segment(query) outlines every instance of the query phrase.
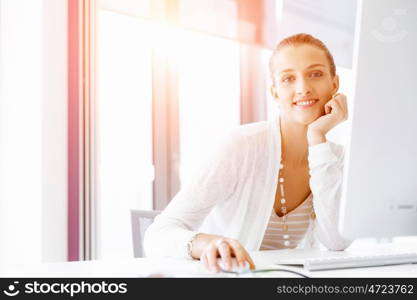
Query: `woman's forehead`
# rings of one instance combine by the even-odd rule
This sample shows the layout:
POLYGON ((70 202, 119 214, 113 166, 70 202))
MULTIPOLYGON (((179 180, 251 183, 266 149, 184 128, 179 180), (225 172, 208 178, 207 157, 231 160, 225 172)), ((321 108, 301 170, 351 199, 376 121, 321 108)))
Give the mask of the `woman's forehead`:
POLYGON ((296 71, 301 71, 306 70, 312 67, 321 67, 319 66, 330 68, 329 63, 324 52, 320 49, 314 46, 308 45, 301 45, 297 46, 287 46, 279 50, 274 59, 273 64, 274 70, 274 74, 278 74, 282 72, 291 70, 296 71))

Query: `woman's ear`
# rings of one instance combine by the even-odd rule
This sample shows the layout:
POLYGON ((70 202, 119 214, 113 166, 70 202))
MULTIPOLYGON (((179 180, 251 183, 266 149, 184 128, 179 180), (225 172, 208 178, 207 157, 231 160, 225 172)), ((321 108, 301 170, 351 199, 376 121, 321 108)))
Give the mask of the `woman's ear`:
POLYGON ((336 74, 333 78, 333 88, 332 93, 333 95, 336 94, 339 88, 339 76, 336 74))
POLYGON ((276 99, 278 99, 278 95, 276 89, 274 85, 272 85, 270 89, 272 97, 276 99))

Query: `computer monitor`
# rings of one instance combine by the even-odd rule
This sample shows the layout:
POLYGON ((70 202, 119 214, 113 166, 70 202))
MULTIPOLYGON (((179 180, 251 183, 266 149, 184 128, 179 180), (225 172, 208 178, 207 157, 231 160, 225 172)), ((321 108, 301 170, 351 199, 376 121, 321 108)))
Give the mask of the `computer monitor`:
POLYGON ((351 111, 351 130, 346 149, 343 190, 340 210, 339 229, 342 236, 352 239, 364 237, 387 237, 417 235, 417 0, 365 0, 358 2, 353 70, 355 75, 355 83, 353 103, 351 111))

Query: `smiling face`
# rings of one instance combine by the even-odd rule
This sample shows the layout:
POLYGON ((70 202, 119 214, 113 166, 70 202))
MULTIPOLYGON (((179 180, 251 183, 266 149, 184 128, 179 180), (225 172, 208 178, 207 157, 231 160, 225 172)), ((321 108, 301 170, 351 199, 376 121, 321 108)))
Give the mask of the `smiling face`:
POLYGON ((273 78, 274 82, 273 91, 274 96, 278 102, 280 108, 281 116, 288 120, 306 125, 310 124, 324 114, 324 106, 338 90, 339 84, 338 75, 332 76, 331 72, 330 63, 323 50, 312 45, 304 44, 294 46, 292 45, 281 48, 274 58, 272 66, 273 70, 273 78))

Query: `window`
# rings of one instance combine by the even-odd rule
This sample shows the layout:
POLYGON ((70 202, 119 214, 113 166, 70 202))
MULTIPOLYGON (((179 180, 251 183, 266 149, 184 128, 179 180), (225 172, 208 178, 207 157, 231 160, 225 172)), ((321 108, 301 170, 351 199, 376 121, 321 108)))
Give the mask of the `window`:
POLYGON ((237 42, 200 34, 186 32, 184 36, 185 45, 181 47, 182 51, 179 51, 178 63, 179 85, 180 129, 180 174, 181 182, 188 179, 193 172, 193 166, 198 166, 201 162, 219 142, 224 133, 240 124, 240 103, 239 58, 239 46, 237 42))
MULTIPOLYGON (((131 244, 130 209, 152 210, 165 207, 179 189, 184 180, 190 177, 193 167, 201 162, 215 146, 222 134, 240 124, 240 43, 218 32, 199 28, 192 20, 186 19, 184 13, 195 3, 184 1, 175 9, 165 5, 170 1, 120 1, 101 0, 98 5, 96 15, 95 78, 94 138, 95 172, 96 232, 91 235, 98 243, 95 252, 98 258, 111 258, 132 257, 133 253, 131 244), (165 9, 165 13, 184 17, 176 24, 166 23, 161 15, 165 9)), ((216 11, 221 10, 222 4, 226 4, 225 14, 236 13, 235 1, 216 1, 216 11)), ((225 35, 231 35, 233 29, 225 35)), ((222 20, 227 21, 226 15, 222 20)))
POLYGON ((127 256, 132 256, 129 209, 151 210, 153 205, 152 188, 153 175, 152 154, 152 52, 149 24, 140 19, 107 11, 102 11, 98 14, 97 61, 97 75, 96 120, 97 187, 99 242, 99 257, 104 258, 127 256))

